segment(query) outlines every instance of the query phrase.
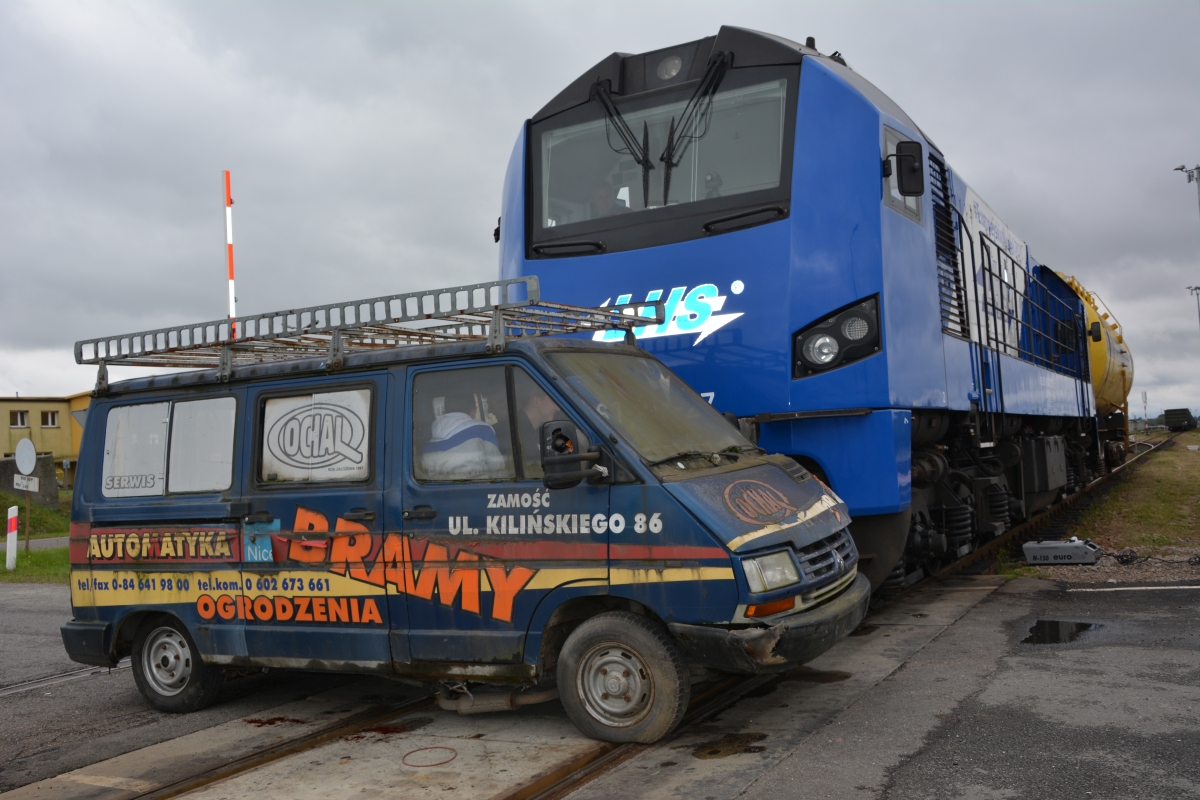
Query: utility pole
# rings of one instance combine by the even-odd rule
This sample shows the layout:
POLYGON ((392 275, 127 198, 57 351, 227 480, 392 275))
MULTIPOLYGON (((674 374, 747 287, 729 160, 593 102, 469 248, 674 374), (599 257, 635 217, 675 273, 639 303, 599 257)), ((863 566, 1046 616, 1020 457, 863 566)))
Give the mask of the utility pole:
POLYGON ((1175 171, 1180 171, 1186 174, 1188 183, 1196 182, 1197 186, 1198 202, 1200 202, 1200 164, 1194 167, 1189 169, 1185 165, 1181 165, 1175 168, 1175 171))
POLYGON ((1190 286, 1186 287, 1192 295, 1196 296, 1197 300, 1198 316, 1198 320, 1200 320, 1200 286, 1190 286))

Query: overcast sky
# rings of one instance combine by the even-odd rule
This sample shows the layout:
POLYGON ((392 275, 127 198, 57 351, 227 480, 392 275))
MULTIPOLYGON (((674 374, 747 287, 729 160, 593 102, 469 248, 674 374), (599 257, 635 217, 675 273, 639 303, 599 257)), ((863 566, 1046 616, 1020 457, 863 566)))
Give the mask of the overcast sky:
POLYGON ((91 389, 95 370, 74 365, 70 345, 78 339, 224 316, 226 309, 221 170, 232 169, 239 313, 257 312, 494 278, 498 253, 492 240, 506 160, 523 121, 584 70, 613 51, 643 52, 715 34, 722 23, 755 28, 836 51, 907 110, 953 165, 1044 263, 1076 276, 1105 299, 1125 327, 1137 366, 1134 394, 1147 390, 1151 409, 1200 405, 1200 321, 1188 284, 1200 284, 1200 211, 1196 188, 1172 168, 1200 160, 1200 1, 1122 3, 761 3, 555 2, 122 3, 4 2, 0 11, 0 394, 61 394, 91 389))

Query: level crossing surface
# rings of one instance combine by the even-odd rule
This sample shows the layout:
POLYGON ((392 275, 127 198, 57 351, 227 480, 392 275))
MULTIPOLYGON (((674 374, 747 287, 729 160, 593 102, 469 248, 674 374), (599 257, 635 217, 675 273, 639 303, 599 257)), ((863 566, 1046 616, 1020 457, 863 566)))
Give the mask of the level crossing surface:
MULTIPOLYGON (((1189 755, 1200 745, 1200 681, 1195 672, 1200 635, 1192 625, 1200 592, 1159 587, 1152 591, 1082 592, 1041 580, 964 576, 920 588, 869 618, 860 631, 811 664, 780 676, 745 684, 738 702, 619 763, 557 797, 699 797, 912 798, 1109 796, 1200 797, 1200 774, 1189 755), (1034 645, 1022 643, 1038 619, 1102 625, 1067 644, 1034 645)), ((66 684, 46 698, 39 693, 0 706, 7 748, 36 727, 56 727, 69 746, 49 745, 6 763, 0 779, 11 797, 130 798, 146 795, 175 780, 359 712, 421 695, 418 690, 374 679, 292 676, 246 681, 213 709, 181 717, 156 714, 143 705, 127 671, 66 684), (13 730, 16 715, 30 720, 13 730)), ((557 765, 575 763, 597 744, 578 735, 556 702, 509 713, 462 717, 425 705, 184 795, 203 798, 266 797, 393 796, 418 789, 456 798, 531 797, 524 790, 557 765)))

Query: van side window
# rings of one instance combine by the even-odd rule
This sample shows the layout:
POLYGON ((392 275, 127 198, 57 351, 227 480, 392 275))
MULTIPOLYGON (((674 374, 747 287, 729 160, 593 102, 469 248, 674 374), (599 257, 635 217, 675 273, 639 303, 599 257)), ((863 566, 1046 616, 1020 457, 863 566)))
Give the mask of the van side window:
POLYGON ((166 402, 134 405, 111 408, 108 412, 102 473, 102 494, 106 497, 131 497, 163 495, 170 406, 166 402))
POLYGON ((413 399, 413 456, 415 477, 419 480, 440 481, 483 480, 513 480, 515 473, 508 399, 504 366, 437 371, 419 374, 414 380, 413 399))
POLYGON ((261 480, 268 482, 327 482, 364 481, 370 479, 371 390, 364 388, 345 391, 311 393, 267 399, 263 407, 261 437, 261 480))
MULTIPOLYGON (((513 368, 514 399, 516 408, 517 427, 524 478, 541 480, 544 474, 541 463, 540 448, 540 430, 545 422, 557 419, 568 420, 568 416, 550 396, 521 368, 513 368)), ((588 449, 585 435, 581 429, 578 434, 584 439, 584 450, 588 449)))
POLYGON ((201 400, 175 403, 172 410, 168 474, 168 492, 226 491, 231 485, 232 473, 236 400, 232 397, 220 397, 201 400))

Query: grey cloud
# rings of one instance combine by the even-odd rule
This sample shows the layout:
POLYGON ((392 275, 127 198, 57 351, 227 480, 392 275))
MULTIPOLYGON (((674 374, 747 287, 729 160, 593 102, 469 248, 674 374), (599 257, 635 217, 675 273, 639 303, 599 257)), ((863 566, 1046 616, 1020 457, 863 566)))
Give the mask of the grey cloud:
POLYGON ((0 4, 0 163, 9 190, 0 199, 0 341, 11 353, 56 348, 64 363, 46 361, 45 382, 70 372, 84 389, 92 376, 71 366, 67 349, 76 338, 225 314, 220 170, 233 169, 239 310, 249 312, 488 278, 496 273, 496 252, 490 238, 509 152, 523 121, 577 74, 612 51, 640 52, 712 34, 722 24, 744 25, 798 39, 814 34, 822 51, 841 50, 854 68, 896 99, 935 141, 953 165, 1046 263, 1076 276, 1106 299, 1125 325, 1142 387, 1162 406, 1196 403, 1200 330, 1185 285, 1199 282, 1200 222, 1195 193, 1171 167, 1200 160, 1200 109, 1194 98, 1200 53, 1193 43, 1200 17, 1197 3, 741 3, 737 4, 557 3, 12 3, 0 4))

